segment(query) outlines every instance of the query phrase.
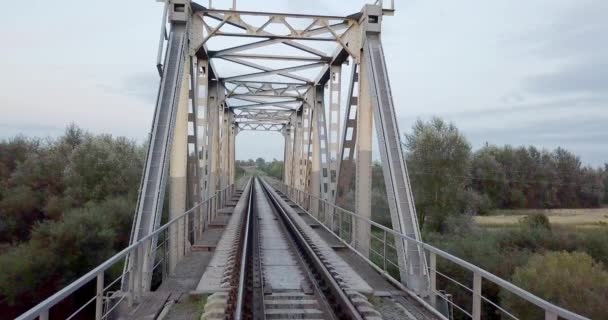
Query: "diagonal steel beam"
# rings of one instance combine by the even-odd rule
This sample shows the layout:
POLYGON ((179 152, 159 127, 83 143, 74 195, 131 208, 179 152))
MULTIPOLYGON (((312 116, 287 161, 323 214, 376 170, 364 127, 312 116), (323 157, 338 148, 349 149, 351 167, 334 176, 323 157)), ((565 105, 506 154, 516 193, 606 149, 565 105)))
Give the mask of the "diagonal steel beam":
POLYGON ((297 100, 301 100, 303 99, 301 96, 288 94, 274 95, 257 93, 255 94, 232 94, 227 97, 237 99, 253 97, 276 98, 292 98, 297 100))
POLYGON ((278 101, 276 102, 270 102, 251 104, 247 105, 233 106, 229 106, 233 109, 253 108, 257 107, 268 106, 273 106, 281 108, 284 108, 292 110, 294 108, 290 108, 285 105, 297 103, 299 101, 278 101))
MULTIPOLYGON (((318 67, 322 67, 326 65, 323 63, 312 63, 310 64, 271 70, 269 71, 262 71, 260 72, 241 75, 224 78, 221 80, 226 81, 248 79, 268 75, 282 75, 281 73, 285 72, 294 71, 298 71, 310 69, 318 67)), ((304 80, 300 80, 307 83, 312 83, 312 80, 301 77, 304 80)), ((299 77, 298 75, 294 77, 299 77)))
MULTIPOLYGON (((287 39, 270 39, 268 40, 260 41, 252 44, 244 45, 238 47, 230 48, 218 51, 218 54, 229 52, 235 52, 255 48, 272 44, 278 42, 284 43, 284 44, 300 50, 317 56, 322 57, 327 56, 322 51, 318 50, 306 45, 287 39), (232 50, 236 48, 236 51, 232 50)), ((239 28, 248 30, 253 28, 242 21, 229 20, 231 26, 238 26, 239 28)), ((257 31, 259 35, 271 37, 272 36, 277 36, 267 31, 257 31)), ((224 19, 221 17, 217 17, 217 15, 214 19, 224 19)), ((212 15, 207 14, 208 17, 212 15)))
MULTIPOLYGON (((273 69, 268 67, 251 62, 237 58, 224 57, 220 57, 221 59, 246 66, 263 71, 268 72, 277 70, 278 69, 273 69)), ((297 80, 305 82, 309 82, 311 80, 306 78, 299 76, 291 74, 290 73, 285 71, 286 72, 277 72, 276 74, 296 80, 297 80)))
MULTIPOLYGON (((319 57, 302 56, 284 55, 257 54, 237 53, 227 53, 222 55, 219 57, 242 58, 251 59, 274 60, 302 61, 309 61, 328 62, 333 58, 329 56, 319 57)), ((216 57, 216 52, 210 52, 210 57, 212 58, 216 57)))

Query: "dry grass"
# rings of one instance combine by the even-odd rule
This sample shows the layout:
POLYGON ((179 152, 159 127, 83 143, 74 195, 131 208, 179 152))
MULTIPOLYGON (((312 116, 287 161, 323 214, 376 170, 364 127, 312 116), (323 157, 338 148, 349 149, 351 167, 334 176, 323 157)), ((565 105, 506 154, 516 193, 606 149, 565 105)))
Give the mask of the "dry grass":
POLYGON ((478 225, 486 227, 502 227, 516 225, 521 218, 529 215, 542 213, 547 215, 551 224, 581 228, 605 226, 608 225, 608 208, 601 208, 597 209, 558 209, 536 210, 497 210, 494 215, 486 216, 479 216, 475 217, 475 221, 478 225))

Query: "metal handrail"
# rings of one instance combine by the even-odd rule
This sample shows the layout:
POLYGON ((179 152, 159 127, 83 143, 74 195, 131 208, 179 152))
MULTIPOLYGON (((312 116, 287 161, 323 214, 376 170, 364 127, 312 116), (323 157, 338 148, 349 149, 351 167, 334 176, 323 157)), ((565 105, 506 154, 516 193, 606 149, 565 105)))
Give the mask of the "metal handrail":
MULTIPOLYGON (((360 216, 355 213, 337 206, 322 198, 312 195, 305 191, 282 184, 280 185, 288 190, 292 190, 308 198, 312 198, 351 216, 352 217, 363 221, 388 233, 418 245, 432 254, 439 256, 472 272, 479 277, 487 280, 531 303, 544 310, 547 315, 547 319, 557 319, 558 316, 569 320, 589 320, 589 318, 582 316, 555 305, 481 268, 451 254, 426 243, 395 231, 369 219, 369 218, 360 216)), ((322 222, 321 224, 331 233, 335 234, 331 228, 327 228, 322 222)), ((474 291, 474 295, 479 294, 474 291)))
MULTIPOLYGON (((125 248, 70 284, 16 318, 16 320, 30 320, 39 317, 42 319, 48 319, 48 314, 50 309, 62 301, 77 290, 81 288, 95 278, 103 277, 103 272, 108 269, 134 251, 147 244, 148 240, 160 235, 160 233, 166 230, 174 224, 186 217, 203 205, 215 200, 222 194, 234 186, 230 185, 218 191, 214 195, 194 206, 177 217, 174 218, 145 237, 125 248)), ((132 271, 127 271, 122 274, 123 277, 126 273, 132 271)))

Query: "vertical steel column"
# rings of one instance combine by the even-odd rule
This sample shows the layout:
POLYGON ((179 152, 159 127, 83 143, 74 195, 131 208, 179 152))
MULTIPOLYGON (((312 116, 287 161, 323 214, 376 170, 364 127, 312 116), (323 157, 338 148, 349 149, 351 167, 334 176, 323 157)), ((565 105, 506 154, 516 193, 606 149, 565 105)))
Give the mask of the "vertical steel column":
POLYGON ((311 206, 309 209, 313 216, 320 218, 318 208, 319 203, 318 199, 321 195, 322 177, 321 169, 322 165, 321 144, 321 133, 323 130, 321 127, 321 115, 324 111, 322 107, 323 91, 322 86, 315 86, 314 90, 311 90, 312 101, 308 102, 312 104, 311 124, 310 122, 312 141, 311 168, 309 192, 313 196, 310 202, 311 206))
POLYGON ((294 131, 294 151, 292 161, 292 173, 291 186, 297 189, 301 189, 300 182, 301 169, 302 153, 302 145, 303 133, 302 135, 303 127, 303 110, 297 111, 295 117, 294 115, 296 125, 294 131))
POLYGON ((236 128, 234 122, 234 113, 230 110, 229 131, 229 143, 230 145, 228 166, 229 172, 229 179, 228 184, 231 185, 235 183, 235 172, 236 174, 235 165, 235 150, 236 128))
POLYGON ((284 128, 282 133, 284 138, 284 158, 283 156, 284 162, 283 183, 288 186, 290 186, 291 166, 291 160, 293 151, 292 150, 292 140, 291 125, 289 122, 284 128))
MULTIPOLYGON (((197 85, 198 78, 197 65, 197 61, 196 57, 190 57, 189 82, 189 98, 188 123, 188 148, 187 181, 188 187, 187 208, 191 208, 196 206, 202 202, 201 183, 201 170, 199 167, 199 157, 200 153, 199 140, 200 131, 198 125, 199 115, 197 85)), ((200 207, 195 213, 188 218, 188 223, 190 227, 187 231, 194 230, 200 230, 201 226, 199 218, 201 214, 200 207)), ((188 233, 187 237, 192 243, 197 240, 198 232, 188 233)), ((189 245, 186 250, 189 251, 190 247, 189 245)))
MULTIPOLYGON (((197 152, 199 163, 200 195, 201 201, 205 201, 208 197, 209 173, 209 154, 208 150, 209 142, 209 127, 208 123, 209 111, 208 105, 209 85, 209 69, 208 60, 199 58, 196 65, 196 73, 197 77, 194 89, 197 102, 196 107, 198 108, 196 121, 198 137, 197 136, 199 149, 197 152)), ((198 235, 202 237, 202 232, 207 222, 206 217, 207 208, 208 204, 204 204, 200 209, 198 220, 199 228, 198 235)))
MULTIPOLYGON (((173 142, 170 156, 169 185, 170 192, 169 197, 169 220, 177 217, 186 211, 187 177, 188 135, 189 73, 184 73, 181 80, 181 89, 179 95, 179 101, 173 138, 173 142)), ((185 252, 184 241, 185 235, 184 231, 186 221, 183 219, 169 227, 169 273, 173 273, 175 267, 177 263, 183 256, 185 252)))
POLYGON ((302 118, 303 122, 302 129, 301 152, 300 165, 300 174, 299 189, 306 191, 310 194, 309 185, 309 165, 311 153, 310 146, 311 148, 311 117, 312 111, 310 105, 312 102, 311 98, 309 103, 303 103, 303 113, 302 118))
POLYGON ((208 124, 210 132, 209 137, 208 155, 209 159, 209 172, 208 197, 213 197, 218 189, 218 181, 220 154, 220 116, 222 96, 221 90, 222 86, 218 80, 209 81, 209 98, 208 107, 209 109, 208 124))
MULTIPOLYGON (((316 114, 314 117, 314 121, 317 128, 314 133, 318 135, 320 166, 321 171, 320 176, 320 197, 325 200, 329 201, 333 200, 330 191, 331 178, 330 171, 330 162, 327 133, 326 112, 324 102, 324 86, 318 84, 315 91, 315 108, 316 114)), ((332 225, 333 215, 323 212, 324 215, 323 220, 328 225, 332 225)))
POLYGON ((329 93, 329 113, 328 118, 329 130, 328 145, 329 181, 325 199, 329 201, 334 201, 336 191, 337 177, 337 170, 339 159, 339 153, 340 147, 339 143, 340 127, 340 117, 341 91, 342 64, 330 66, 329 93))
MULTIPOLYGON (((372 138, 373 120, 372 105, 369 87, 369 70, 365 65, 361 64, 360 69, 359 103, 357 111, 356 163, 355 211, 358 215, 371 220, 371 183, 372 147, 372 138)), ((367 257, 369 256, 369 249, 371 233, 371 226, 366 223, 357 223, 355 224, 354 237, 355 246, 360 253, 367 257)))
POLYGON ((229 168, 230 150, 231 149, 230 142, 231 111, 227 108, 223 108, 222 112, 221 127, 220 150, 220 190, 222 190, 229 185, 229 181, 230 172, 229 168))

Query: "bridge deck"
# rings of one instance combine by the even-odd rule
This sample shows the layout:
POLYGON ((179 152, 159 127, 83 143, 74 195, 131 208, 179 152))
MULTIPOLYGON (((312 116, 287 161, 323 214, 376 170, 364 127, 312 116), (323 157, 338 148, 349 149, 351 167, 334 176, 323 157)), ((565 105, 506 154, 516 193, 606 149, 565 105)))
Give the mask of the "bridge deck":
MULTIPOLYGON (((236 237, 234 233, 226 232, 238 219, 233 215, 234 207, 227 207, 220 210, 217 218, 203 234, 203 237, 192 246, 192 250, 178 263, 175 273, 169 276, 156 291, 150 293, 137 305, 123 313, 119 319, 175 319, 180 320, 201 318, 205 301, 201 301, 201 296, 207 296, 214 288, 204 288, 205 273, 209 274, 209 264, 220 256, 213 256, 222 251, 217 245, 221 242, 231 242, 229 238, 236 237)), ((406 293, 397 288, 372 268, 360 257, 342 244, 331 234, 320 226, 304 211, 298 208, 291 208, 301 223, 306 225, 307 229, 314 233, 315 242, 329 255, 334 262, 347 267, 361 285, 367 288, 365 293, 373 305, 382 315, 384 319, 438 319, 406 293)), ((286 196, 280 196, 290 207, 294 204, 286 196)))

